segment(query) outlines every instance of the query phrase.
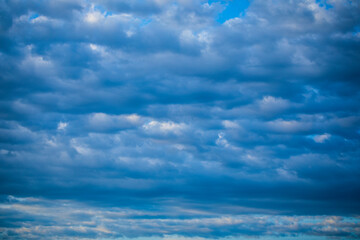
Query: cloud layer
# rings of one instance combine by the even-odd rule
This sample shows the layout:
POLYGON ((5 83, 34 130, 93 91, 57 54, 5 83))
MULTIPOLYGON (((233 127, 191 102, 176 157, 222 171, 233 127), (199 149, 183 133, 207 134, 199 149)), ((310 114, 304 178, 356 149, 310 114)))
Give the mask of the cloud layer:
POLYGON ((0 186, 1 204, 0 227, 3 238, 15 239, 63 238, 116 238, 137 237, 209 239, 221 237, 312 237, 320 239, 324 237, 359 238, 360 190, 360 115, 359 111, 360 93, 360 7, 357 1, 338 0, 320 1, 311 0, 289 1, 276 0, 258 1, 149 0, 145 1, 79 0, 40 1, 0 0, 0 7, 0 124, 0 186))

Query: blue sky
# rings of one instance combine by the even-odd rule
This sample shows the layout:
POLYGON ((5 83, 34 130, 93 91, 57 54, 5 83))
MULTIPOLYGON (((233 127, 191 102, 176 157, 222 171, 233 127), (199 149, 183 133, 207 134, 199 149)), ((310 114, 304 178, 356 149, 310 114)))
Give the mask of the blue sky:
POLYGON ((69 0, 43 1, 0 0, 0 239, 89 239, 184 240, 301 239, 312 240, 335 239, 355 239, 360 237, 360 51, 360 9, 358 1, 338 0, 261 1, 145 0, 69 0))

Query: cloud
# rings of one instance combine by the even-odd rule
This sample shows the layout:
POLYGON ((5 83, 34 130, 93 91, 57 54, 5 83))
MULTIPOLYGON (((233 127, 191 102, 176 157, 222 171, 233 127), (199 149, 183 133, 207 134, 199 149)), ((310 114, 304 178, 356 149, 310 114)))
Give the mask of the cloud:
POLYGON ((90 129, 94 131, 106 131, 111 132, 115 130, 119 130, 129 128, 135 127, 138 125, 140 125, 143 120, 142 119, 139 115, 135 114, 123 115, 110 115, 103 113, 93 113, 95 114, 91 114, 88 118, 88 124, 90 129))
POLYGON ((157 133, 164 134, 173 133, 177 135, 182 133, 182 131, 186 129, 186 125, 183 123, 175 123, 171 121, 164 122, 160 122, 156 121, 153 120, 143 125, 144 130, 149 132, 152 133, 157 133))
POLYGON ((62 131, 63 131, 67 128, 68 124, 67 122, 61 122, 61 121, 58 123, 57 130, 62 131))
POLYGON ((359 4, 355 1, 340 0, 334 1, 301 0, 297 1, 251 1, 247 4, 224 1, 153 0, 139 1, 86 0, 68 1, 15 1, 0 1, 0 202, 2 214, 0 221, 2 237, 45 239, 50 235, 56 238, 124 238, 203 239, 248 237, 309 239, 336 237, 345 239, 358 238, 358 216, 360 212, 359 158, 360 154, 359 71, 359 4))
POLYGON ((77 202, 64 200, 51 201, 35 198, 20 198, 9 196, 6 203, 1 204, 0 209, 2 213, 6 212, 9 218, 5 221, 9 224, 9 228, 2 228, 2 237, 18 237, 43 238, 47 236, 61 235, 69 237, 78 236, 91 239, 104 238, 117 238, 124 239, 142 237, 141 233, 145 233, 149 240, 151 236, 161 239, 206 239, 210 236, 215 236, 220 239, 225 239, 230 233, 246 239, 259 236, 270 237, 277 239, 285 234, 302 237, 310 237, 314 239, 321 239, 321 236, 329 236, 350 238, 356 238, 359 234, 359 219, 355 217, 345 218, 338 216, 290 216, 254 215, 212 215, 208 212, 195 212, 190 209, 181 206, 163 210, 136 210, 124 208, 116 208, 106 209, 99 207, 91 207, 77 202), (19 217, 29 219, 28 223, 14 222, 19 217), (179 229, 186 229, 188 233, 184 236, 180 235, 179 229), (20 223, 21 229, 13 228, 20 223), (159 227, 165 230, 159 232, 159 227))
POLYGON ((318 143, 322 143, 330 138, 331 136, 330 134, 324 133, 325 134, 317 135, 313 136, 313 140, 318 143))

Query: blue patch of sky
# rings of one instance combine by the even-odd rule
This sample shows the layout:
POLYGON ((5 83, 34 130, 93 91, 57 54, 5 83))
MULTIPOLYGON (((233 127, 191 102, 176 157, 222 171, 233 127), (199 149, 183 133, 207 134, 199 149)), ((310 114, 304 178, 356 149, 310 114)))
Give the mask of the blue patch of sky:
POLYGON ((29 20, 30 21, 39 17, 40 15, 37 13, 32 13, 31 15, 30 13, 29 20))
POLYGON ((105 15, 105 17, 110 16, 114 13, 110 12, 106 12, 105 15))
POLYGON ((103 15, 107 17, 107 16, 111 16, 112 14, 112 12, 110 11, 106 11, 106 10, 103 6, 99 5, 94 5, 94 10, 101 12, 103 15))
POLYGON ((143 27, 147 25, 152 22, 152 19, 142 19, 141 24, 140 22, 140 27, 143 27))
POLYGON ((360 25, 358 26, 357 26, 354 28, 353 35, 358 35, 360 32, 360 25))
POLYGON ((326 1, 328 0, 316 0, 316 3, 319 4, 320 7, 324 7, 326 9, 330 9, 334 7, 326 1))
POLYGON ((246 10, 249 6, 251 1, 247 0, 219 0, 209 0, 208 3, 211 4, 217 2, 222 4, 226 7, 225 8, 222 12, 217 15, 216 21, 223 23, 232 18, 244 16, 246 10))
POLYGON ((311 134, 313 135, 307 135, 306 137, 311 139, 314 140, 317 135, 315 134, 311 134))

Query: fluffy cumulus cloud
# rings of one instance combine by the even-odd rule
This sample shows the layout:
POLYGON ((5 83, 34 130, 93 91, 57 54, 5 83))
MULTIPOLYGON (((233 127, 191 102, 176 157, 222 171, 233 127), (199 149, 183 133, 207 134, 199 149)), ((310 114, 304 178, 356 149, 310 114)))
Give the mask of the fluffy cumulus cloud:
POLYGON ((40 1, 0 0, 0 239, 121 239, 246 239, 255 237, 261 239, 348 239, 360 237, 360 25, 360 5, 358 1, 338 0, 261 1, 257 0, 208 1, 202 0, 133 0, 75 0, 40 1))

